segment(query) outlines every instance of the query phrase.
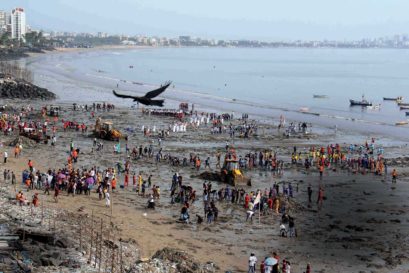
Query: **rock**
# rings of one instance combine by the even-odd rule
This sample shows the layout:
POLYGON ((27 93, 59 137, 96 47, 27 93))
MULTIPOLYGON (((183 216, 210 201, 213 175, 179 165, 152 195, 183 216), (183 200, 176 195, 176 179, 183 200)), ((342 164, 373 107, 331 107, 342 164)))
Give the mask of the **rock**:
POLYGON ((37 99, 46 100, 51 100, 56 98, 56 95, 44 88, 39 87, 35 85, 25 81, 12 78, 10 79, 9 77, 5 78, 5 75, 0 75, 0 98, 5 99, 14 99, 33 100, 37 99))
POLYGON ((202 265, 194 260, 192 256, 191 256, 185 252, 170 248, 164 248, 164 249, 157 251, 150 260, 146 261, 141 261, 141 260, 131 267, 131 269, 126 273, 137 273, 141 272, 148 273, 160 272, 173 273, 210 273, 217 272, 218 267, 212 262, 207 262, 206 264, 202 265))

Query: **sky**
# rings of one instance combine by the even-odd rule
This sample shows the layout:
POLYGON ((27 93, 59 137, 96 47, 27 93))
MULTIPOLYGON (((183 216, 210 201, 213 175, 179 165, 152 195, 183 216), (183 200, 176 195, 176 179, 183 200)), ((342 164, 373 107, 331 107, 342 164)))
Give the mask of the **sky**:
POLYGON ((189 35, 198 37, 222 39, 255 39, 268 41, 285 40, 348 40, 389 36, 400 34, 409 33, 409 0, 205 0, 45 0, 0 0, 0 9, 9 10, 15 7, 22 7, 26 9, 27 23, 37 29, 80 32, 106 32, 114 34, 139 35, 176 37, 180 35, 189 35))

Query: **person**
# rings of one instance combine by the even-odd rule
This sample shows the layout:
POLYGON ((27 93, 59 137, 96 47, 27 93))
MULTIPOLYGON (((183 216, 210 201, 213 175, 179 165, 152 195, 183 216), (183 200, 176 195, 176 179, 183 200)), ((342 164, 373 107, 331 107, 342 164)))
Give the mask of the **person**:
POLYGON ((284 223, 281 223, 280 228, 280 236, 283 237, 287 237, 287 233, 286 226, 285 227, 284 223))
POLYGON ((59 189, 57 185, 55 185, 54 192, 54 199, 57 204, 58 202, 59 189))
POLYGON ((291 265, 289 261, 286 261, 286 271, 284 272, 283 270, 283 273, 291 273, 291 265))
POLYGON ((13 170, 12 172, 12 176, 11 183, 14 185, 16 182, 16 176, 13 170))
POLYGON ((8 163, 7 162, 8 154, 6 150, 4 153, 4 164, 8 163))
POLYGON ((392 174, 392 182, 395 183, 396 183, 397 177, 397 173, 396 169, 393 169, 392 174))
POLYGON ((34 207, 38 207, 39 203, 38 193, 35 193, 33 196, 33 198, 32 203, 34 207))
POLYGON ((270 272, 274 273, 278 273, 279 271, 279 257, 276 252, 273 252, 273 258, 277 260, 277 262, 274 266, 273 264, 272 271, 270 272))
POLYGON ((19 204, 21 207, 24 203, 24 200, 25 198, 22 192, 23 191, 19 191, 16 195, 16 200, 19 204))
POLYGON ((114 175, 111 182, 111 187, 113 193, 115 191, 117 182, 115 177, 114 175))
POLYGON ((153 209, 155 209, 155 203, 153 195, 150 195, 148 202, 148 208, 153 209))
POLYGON ((293 217, 289 217, 289 237, 294 237, 296 236, 295 227, 294 219, 293 217))
POLYGON ((265 259, 269 258, 267 257, 266 256, 264 260, 261 261, 260 266, 260 271, 261 273, 265 273, 265 259))
POLYGON ((30 177, 29 175, 25 181, 25 184, 27 188, 27 192, 28 190, 29 192, 30 188, 32 182, 30 178, 30 177))
POLYGON ((257 259, 254 253, 251 253, 249 259, 248 263, 249 265, 248 273, 255 273, 256 271, 256 267, 257 259))
POLYGON ((106 192, 105 193, 106 207, 110 207, 110 195, 108 191, 106 192))
POLYGON ((321 208, 323 204, 324 196, 324 191, 321 185, 319 188, 319 189, 317 201, 318 208, 321 208))
POLYGON ((312 189, 310 184, 307 189, 308 193, 308 199, 310 205, 312 202, 312 189))
POLYGON ((33 172, 33 163, 30 159, 28 162, 28 166, 31 173, 33 172))
POLYGON ((190 218, 188 210, 188 207, 186 203, 182 208, 181 210, 180 219, 182 221, 187 224, 189 223, 189 218, 190 218))
POLYGON ((310 263, 308 263, 306 269, 305 273, 311 273, 311 267, 310 263))
POLYGON ((321 180, 323 175, 324 169, 324 164, 321 164, 319 168, 320 178, 321 180))
POLYGON ((247 212, 246 223, 249 218, 252 223, 254 212, 253 210, 252 210, 248 210, 247 212))

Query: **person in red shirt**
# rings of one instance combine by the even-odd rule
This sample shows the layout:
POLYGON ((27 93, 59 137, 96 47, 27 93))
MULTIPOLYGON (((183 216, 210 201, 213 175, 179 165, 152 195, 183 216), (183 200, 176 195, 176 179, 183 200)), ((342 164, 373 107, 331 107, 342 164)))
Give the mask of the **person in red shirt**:
POLYGON ((129 181, 129 176, 128 172, 126 172, 124 178, 124 187, 128 187, 129 181))
POLYGON ((270 197, 267 201, 268 206, 271 211, 273 207, 273 199, 270 197))
POLYGON ((245 196, 245 203, 244 207, 247 209, 249 207, 250 197, 247 193, 245 196))
POLYGON ((33 172, 33 162, 30 160, 29 159, 28 166, 30 170, 30 172, 33 172))

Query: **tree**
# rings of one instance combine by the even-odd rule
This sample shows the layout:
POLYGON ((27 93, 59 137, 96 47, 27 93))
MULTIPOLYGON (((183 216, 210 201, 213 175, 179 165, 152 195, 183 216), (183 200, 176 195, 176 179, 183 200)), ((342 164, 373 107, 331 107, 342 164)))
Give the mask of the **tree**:
POLYGON ((9 45, 10 42, 10 38, 8 33, 3 33, 0 37, 0 45, 6 46, 9 45))

